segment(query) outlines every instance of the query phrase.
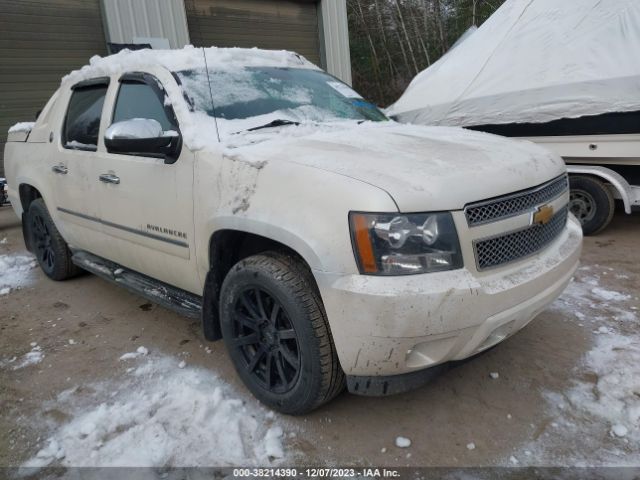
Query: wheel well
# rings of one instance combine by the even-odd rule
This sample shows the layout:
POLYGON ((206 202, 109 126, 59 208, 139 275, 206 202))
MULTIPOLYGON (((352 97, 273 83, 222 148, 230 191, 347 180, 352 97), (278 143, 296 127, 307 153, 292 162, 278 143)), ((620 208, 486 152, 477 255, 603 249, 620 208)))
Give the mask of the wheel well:
POLYGON ((41 193, 34 187, 28 184, 19 184, 19 196, 22 209, 22 231, 25 244, 28 251, 33 252, 34 250, 31 244, 30 236, 28 231, 28 227, 26 219, 26 215, 32 202, 37 199, 42 197, 41 193))
POLYGON ((633 197, 632 188, 628 181, 621 175, 615 171, 603 166, 597 166, 571 165, 566 166, 570 177, 586 177, 600 182, 604 184, 618 195, 624 204, 625 213, 630 214, 632 210, 633 197))
POLYGON ((34 187, 28 184, 21 184, 19 187, 19 195, 22 208, 25 213, 28 211, 30 205, 34 200, 38 198, 42 198, 42 196, 38 190, 34 187))
POLYGON ((596 173, 568 173, 569 177, 586 177, 594 179, 606 184, 610 184, 610 180, 605 177, 596 173))
POLYGON ((592 180, 598 184, 613 195, 616 191, 621 197, 624 204, 624 192, 620 189, 618 185, 614 184, 609 178, 602 176, 597 173, 569 173, 570 180, 573 178, 585 178, 589 180, 592 180))
POLYGON ((216 340, 221 338, 218 313, 219 297, 224 279, 234 265, 242 259, 268 251, 275 251, 288 254, 296 258, 311 271, 307 263, 296 251, 281 243, 263 236, 236 230, 221 230, 212 235, 209 245, 209 271, 205 282, 202 319, 205 338, 209 340, 216 340))
POLYGON ((287 253, 299 259, 306 265, 306 263, 296 251, 281 243, 263 236, 240 231, 230 230, 223 230, 214 233, 211 238, 209 248, 209 266, 210 270, 215 271, 219 279, 219 287, 221 287, 223 281, 227 274, 236 263, 243 259, 253 255, 268 251, 277 251, 283 253, 287 253))

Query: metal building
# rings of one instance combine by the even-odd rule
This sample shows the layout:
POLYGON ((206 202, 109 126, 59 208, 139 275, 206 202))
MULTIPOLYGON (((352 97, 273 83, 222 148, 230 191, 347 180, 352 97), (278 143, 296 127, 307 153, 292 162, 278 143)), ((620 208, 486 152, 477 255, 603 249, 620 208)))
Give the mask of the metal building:
POLYGON ((17 121, 30 121, 58 86, 62 75, 87 63, 91 56, 109 54, 108 44, 148 44, 155 48, 181 48, 185 45, 255 47, 296 51, 346 82, 351 84, 351 75, 346 6, 346 0, 0 0, 0 177, 3 176, 3 152, 8 128, 17 121))

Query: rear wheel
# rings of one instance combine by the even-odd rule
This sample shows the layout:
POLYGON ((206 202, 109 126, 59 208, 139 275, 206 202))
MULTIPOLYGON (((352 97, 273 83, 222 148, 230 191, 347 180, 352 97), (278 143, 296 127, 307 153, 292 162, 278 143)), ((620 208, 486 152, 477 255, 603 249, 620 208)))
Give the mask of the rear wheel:
POLYGON ((577 217, 581 224, 584 235, 590 235, 598 233, 604 229, 612 220, 615 210, 615 202, 612 193, 603 182, 593 177, 578 175, 572 175, 570 178, 570 210, 577 217))
POLYGON ((297 259, 283 254, 269 253, 249 257, 235 265, 224 280, 221 292, 220 313, 222 334, 234 365, 243 382, 259 400, 275 410, 289 414, 307 413, 335 397, 344 388, 344 375, 340 367, 322 303, 307 268, 297 259))
POLYGON ((30 204, 26 217, 28 235, 31 248, 43 272, 50 278, 58 281, 67 279, 77 275, 82 271, 71 262, 71 253, 66 243, 55 226, 42 198, 38 198, 30 204))

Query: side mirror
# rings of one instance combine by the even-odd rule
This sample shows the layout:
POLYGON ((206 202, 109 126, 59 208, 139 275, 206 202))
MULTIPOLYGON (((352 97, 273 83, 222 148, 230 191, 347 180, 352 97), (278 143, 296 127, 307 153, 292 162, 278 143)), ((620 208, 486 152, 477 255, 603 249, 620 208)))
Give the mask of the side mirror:
POLYGON ((178 158, 181 147, 181 135, 175 131, 163 131, 161 124, 153 119, 135 118, 114 123, 106 129, 104 141, 107 151, 113 153, 163 158, 166 163, 174 163, 178 158))

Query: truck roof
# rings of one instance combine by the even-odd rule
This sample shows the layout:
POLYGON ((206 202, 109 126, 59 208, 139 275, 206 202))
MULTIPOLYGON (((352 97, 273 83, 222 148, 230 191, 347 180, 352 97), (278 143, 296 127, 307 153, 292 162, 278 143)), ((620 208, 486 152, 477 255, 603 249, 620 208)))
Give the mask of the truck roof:
POLYGON ((69 82, 75 83, 92 78, 116 74, 126 71, 161 66, 166 68, 171 72, 205 67, 204 57, 209 70, 232 70, 237 68, 256 67, 270 67, 319 69, 319 68, 300 55, 286 50, 266 50, 255 48, 220 48, 216 47, 198 48, 188 45, 182 49, 166 50, 156 50, 146 49, 133 51, 123 50, 116 54, 103 57, 97 55, 91 58, 89 64, 79 69, 74 71, 62 78, 62 84, 69 82))

